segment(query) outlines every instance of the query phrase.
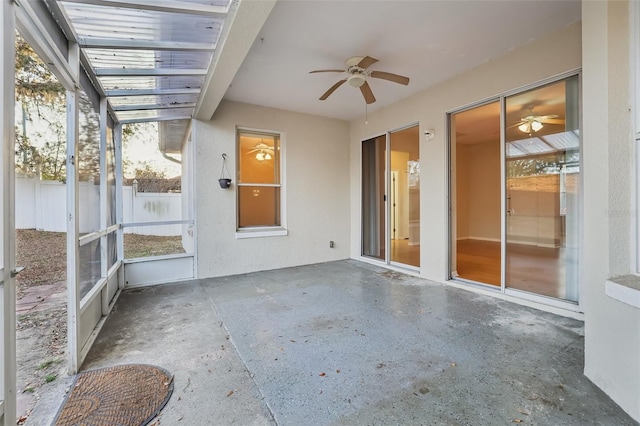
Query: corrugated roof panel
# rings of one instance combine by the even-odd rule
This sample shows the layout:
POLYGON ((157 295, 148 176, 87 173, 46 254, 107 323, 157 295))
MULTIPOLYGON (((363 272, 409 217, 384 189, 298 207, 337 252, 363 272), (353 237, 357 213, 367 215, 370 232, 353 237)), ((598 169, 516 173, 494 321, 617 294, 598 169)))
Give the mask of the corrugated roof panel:
POLYGON ((192 42, 215 43, 222 27, 224 20, 218 17, 161 12, 149 10, 130 9, 115 7, 110 7, 87 4, 63 2, 66 11, 73 24, 75 30, 81 44, 92 38, 98 38, 184 42, 192 42))
POLYGON ((544 136, 545 141, 559 151, 563 151, 567 150, 578 149, 579 145, 579 137, 575 131, 566 131, 568 132, 557 133, 549 135, 544 136))
POLYGON ((529 155, 541 154, 554 152, 555 150, 549 145, 545 143, 537 137, 532 137, 534 138, 530 138, 509 142, 521 151, 526 153, 529 155))
MULTIPOLYGON (((204 83, 204 72, 209 66, 232 0, 185 0, 153 3, 144 1, 118 2, 113 6, 104 1, 80 2, 63 0, 58 3, 78 42, 97 82, 98 89, 108 96, 109 103, 119 121, 142 121, 165 120, 172 117, 191 117, 204 83)), ((173 141, 183 139, 174 134, 187 129, 183 121, 172 125, 164 125, 168 131, 162 133, 173 141)))
POLYGON ((113 49, 85 49, 88 58, 94 68, 188 68, 203 69, 207 68, 211 60, 212 52, 172 51, 136 50, 113 49))

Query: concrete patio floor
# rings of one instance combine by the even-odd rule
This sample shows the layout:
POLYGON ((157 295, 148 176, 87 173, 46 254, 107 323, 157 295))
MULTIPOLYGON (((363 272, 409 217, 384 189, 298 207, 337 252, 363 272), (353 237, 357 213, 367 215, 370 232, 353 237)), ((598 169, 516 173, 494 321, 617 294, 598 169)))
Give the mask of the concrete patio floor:
MULTIPOLYGON (((158 418, 158 425, 201 425, 224 424, 257 425, 376 425, 399 424, 489 425, 518 423, 542 425, 630 425, 637 424, 583 375, 583 326, 581 322, 354 261, 335 262, 221 278, 126 290, 121 296, 83 366, 83 370, 125 363, 144 363, 162 366, 174 374, 174 393, 158 418)), ((62 398, 61 391, 48 411, 42 408, 27 424, 45 424, 52 419, 62 398)))

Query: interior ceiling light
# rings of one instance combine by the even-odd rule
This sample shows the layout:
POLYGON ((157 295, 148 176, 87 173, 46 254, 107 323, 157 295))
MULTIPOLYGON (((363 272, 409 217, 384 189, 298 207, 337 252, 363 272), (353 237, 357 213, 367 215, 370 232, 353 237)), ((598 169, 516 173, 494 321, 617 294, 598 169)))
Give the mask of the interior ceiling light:
POLYGON ((530 134, 532 131, 536 132, 543 128, 543 124, 541 122, 534 120, 527 120, 527 121, 519 125, 518 128, 521 132, 530 134))
POLYGON ((248 154, 256 153, 256 160, 261 161, 270 160, 273 158, 272 155, 274 152, 274 147, 266 144, 261 141, 261 143, 257 144, 254 149, 248 152, 248 154))

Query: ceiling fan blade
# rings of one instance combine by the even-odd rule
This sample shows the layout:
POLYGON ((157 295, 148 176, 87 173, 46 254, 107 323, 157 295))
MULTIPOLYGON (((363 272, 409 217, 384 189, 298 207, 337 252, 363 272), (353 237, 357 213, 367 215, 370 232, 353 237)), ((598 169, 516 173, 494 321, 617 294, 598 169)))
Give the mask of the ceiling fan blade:
POLYGON ((539 122, 546 124, 554 124, 563 125, 565 124, 565 120, 563 119, 555 119, 550 118, 546 119, 541 119, 537 121, 541 121, 539 122))
POLYGON ((519 122, 507 127, 507 129, 508 129, 512 128, 517 127, 527 122, 525 121, 521 121, 519 122))
POLYGON ((331 72, 343 72, 346 70, 342 69, 324 69, 322 70, 315 70, 308 72, 310 73, 314 73, 331 72))
POLYGON ((559 117, 559 115, 555 114, 551 115, 535 116, 533 117, 538 121, 546 120, 547 119, 554 119, 559 117))
POLYGON ((361 68, 366 69, 375 63, 379 61, 378 59, 368 56, 366 56, 356 65, 361 68))
POLYGON ((407 77, 391 73, 380 71, 371 71, 370 76, 374 78, 383 79, 408 86, 410 79, 407 77))
POLYGON ((325 100, 338 88, 348 80, 345 79, 343 80, 341 80, 336 83, 323 94, 319 99, 320 100, 325 100))
POLYGON ((365 81, 363 85, 361 86, 360 87, 361 92, 367 104, 370 104, 375 102, 376 100, 370 87, 368 83, 368 82, 365 81))

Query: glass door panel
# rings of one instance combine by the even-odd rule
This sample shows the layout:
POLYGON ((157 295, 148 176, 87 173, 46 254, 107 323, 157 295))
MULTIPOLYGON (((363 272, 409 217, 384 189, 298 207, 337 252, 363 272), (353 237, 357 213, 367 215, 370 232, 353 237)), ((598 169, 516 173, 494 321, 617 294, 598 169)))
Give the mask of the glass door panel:
POLYGON ((381 136, 363 141, 362 148, 362 255, 386 261, 386 222, 385 205, 386 147, 386 136, 381 136))
POLYGON ((452 276, 476 282, 501 287, 501 211, 500 102, 496 101, 450 115, 451 183, 451 270, 452 276))
POLYGON ((390 189, 390 215, 391 219, 390 228, 390 261, 406 265, 420 267, 420 174, 419 151, 419 126, 413 126, 409 128, 390 133, 390 168, 391 172, 390 189))
POLYGON ((579 122, 578 98, 578 76, 506 98, 505 161, 506 203, 506 287, 555 298, 577 301, 578 247, 579 122))

